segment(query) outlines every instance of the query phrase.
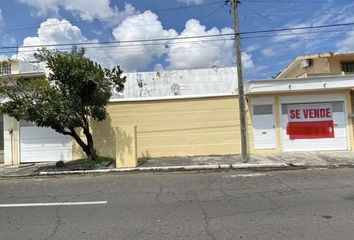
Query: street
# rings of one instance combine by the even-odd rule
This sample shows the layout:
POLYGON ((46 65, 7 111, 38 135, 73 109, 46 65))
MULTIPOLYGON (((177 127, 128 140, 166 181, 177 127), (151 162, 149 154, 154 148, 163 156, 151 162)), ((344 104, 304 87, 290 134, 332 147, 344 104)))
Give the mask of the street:
POLYGON ((71 239, 201 239, 335 239, 353 239, 354 233, 354 169, 345 168, 341 169, 319 169, 288 171, 269 171, 255 172, 247 171, 207 172, 145 173, 94 175, 0 179, 0 238, 8 240, 24 239, 28 240, 71 239))

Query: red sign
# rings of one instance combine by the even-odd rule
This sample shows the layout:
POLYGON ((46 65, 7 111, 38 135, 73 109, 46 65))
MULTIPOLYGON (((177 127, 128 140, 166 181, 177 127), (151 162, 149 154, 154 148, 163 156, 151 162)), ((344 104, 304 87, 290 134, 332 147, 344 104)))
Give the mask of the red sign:
POLYGON ((287 133, 291 139, 304 139, 327 138, 334 138, 334 132, 333 115, 332 104, 310 104, 288 105, 288 118, 289 122, 287 128, 287 133))

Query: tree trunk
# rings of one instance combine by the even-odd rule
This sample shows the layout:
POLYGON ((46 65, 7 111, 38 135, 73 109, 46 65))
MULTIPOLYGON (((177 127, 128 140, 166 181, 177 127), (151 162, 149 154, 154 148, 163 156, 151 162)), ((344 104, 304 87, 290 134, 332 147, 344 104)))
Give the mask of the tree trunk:
POLYGON ((87 144, 84 142, 76 132, 74 128, 71 128, 70 130, 70 134, 75 140, 85 153, 87 155, 88 159, 94 161, 98 159, 98 157, 96 153, 94 148, 93 139, 89 129, 83 128, 84 131, 83 131, 85 135, 87 140, 87 144))
POLYGON ((88 129, 84 129, 84 133, 86 137, 87 141, 87 145, 88 153, 86 153, 89 159, 93 161, 97 160, 98 158, 97 154, 94 148, 93 139, 92 135, 88 129))

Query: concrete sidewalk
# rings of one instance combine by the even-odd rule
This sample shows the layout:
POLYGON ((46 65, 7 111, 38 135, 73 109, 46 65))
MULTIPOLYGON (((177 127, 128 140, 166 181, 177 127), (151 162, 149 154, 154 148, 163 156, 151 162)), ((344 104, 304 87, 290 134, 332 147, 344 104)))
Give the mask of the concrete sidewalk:
POLYGON ((285 153, 277 155, 271 154, 263 154, 251 155, 248 163, 242 163, 240 155, 208 156, 178 157, 173 157, 142 159, 139 160, 140 165, 136 168, 117 169, 112 167, 91 170, 87 169, 59 169, 53 167, 55 163, 29 164, 7 167, 0 165, 0 177, 24 177, 42 175, 82 174, 87 173, 129 172, 136 171, 167 171, 190 170, 202 170, 225 169, 278 169, 316 167, 337 167, 354 166, 354 152, 342 151, 334 152, 301 152, 285 153))

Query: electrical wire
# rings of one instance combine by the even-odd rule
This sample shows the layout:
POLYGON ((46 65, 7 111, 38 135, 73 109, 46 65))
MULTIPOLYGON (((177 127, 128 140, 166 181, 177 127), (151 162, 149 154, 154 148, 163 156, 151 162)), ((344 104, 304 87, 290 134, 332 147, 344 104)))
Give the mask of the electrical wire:
MULTIPOLYGON (((183 6, 177 7, 158 9, 153 10, 155 9, 149 10, 156 13, 157 13, 173 11, 186 9, 191 8, 201 7, 219 4, 223 4, 223 1, 218 0, 220 1, 215 1, 197 4, 183 6)), ((0 31, 7 32, 11 31, 24 30, 29 29, 38 28, 38 25, 16 25, 18 26, 10 27, 6 27, 0 28, 0 31)), ((79 19, 77 20, 73 19, 71 20, 66 20, 72 23, 80 23, 82 22, 91 24, 93 19, 79 19)), ((113 17, 99 18, 94 18, 94 20, 105 21, 111 19, 115 19, 120 17, 118 16, 111 16, 113 17)), ((46 26, 55 26, 64 24, 68 23, 64 23, 60 22, 60 23, 47 24, 46 26)), ((141 26, 146 26, 144 25, 137 25, 138 27, 141 26)), ((132 26, 131 26, 129 27, 134 27, 132 26)))
MULTIPOLYGON (((82 42, 50 44, 29 45, 23 46, 18 46, 23 48, 35 48, 50 47, 71 46, 75 45, 77 46, 100 45, 118 43, 135 43, 152 42, 171 41, 175 40, 192 39, 199 39, 215 37, 232 36, 236 35, 233 33, 227 33, 223 34, 202 35, 192 36, 180 37, 162 38, 148 39, 126 40, 116 41, 94 42, 82 42)), ((349 23, 344 23, 334 24, 322 25, 302 27, 298 27, 278 29, 273 29, 253 31, 249 31, 238 33, 241 35, 249 35, 263 33, 270 33, 286 31, 302 30, 317 29, 330 28, 337 27, 350 26, 354 25, 354 21, 349 23)), ((16 49, 19 47, 17 46, 2 46, 0 49, 16 49)), ((298 32, 293 34, 299 34, 298 32)))
POLYGON ((319 3, 328 4, 336 3, 340 2, 347 1, 351 2, 353 0, 339 0, 341 1, 335 0, 277 0, 244 0, 241 2, 250 3, 282 3, 289 4, 287 3, 294 4, 292 3, 311 4, 319 3))
MULTIPOLYGON (((147 43, 131 45, 116 45, 110 44, 112 45, 96 46, 89 46, 84 48, 87 49, 97 49, 116 48, 118 49, 123 48, 133 48, 135 47, 140 49, 141 47, 152 46, 165 46, 176 45, 191 44, 196 43, 201 44, 199 43, 209 42, 226 41, 235 40, 233 39, 235 38, 231 37, 215 39, 205 39, 194 41, 173 42, 157 43, 147 43)), ((24 53, 36 52, 38 49, 25 50, 19 49, 20 50, 4 51, 0 51, 0 54, 11 53, 19 52, 24 53)), ((65 48, 61 48, 61 50, 70 50, 71 48, 71 44, 70 47, 65 48)))

